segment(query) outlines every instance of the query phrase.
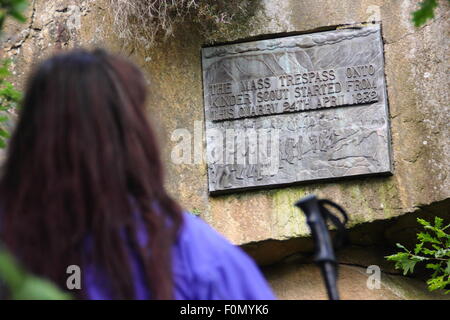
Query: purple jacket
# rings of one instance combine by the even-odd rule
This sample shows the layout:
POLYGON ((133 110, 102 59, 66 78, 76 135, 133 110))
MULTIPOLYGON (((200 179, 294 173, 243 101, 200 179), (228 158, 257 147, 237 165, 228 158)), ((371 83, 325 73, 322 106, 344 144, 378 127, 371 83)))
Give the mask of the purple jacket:
MULTIPOLYGON (((254 262, 238 247, 231 244, 201 219, 189 213, 183 213, 184 222, 181 228, 179 238, 173 248, 173 258, 174 290, 176 299, 201 300, 239 300, 243 299, 254 300, 275 298, 265 279, 254 262)), ((110 291, 107 280, 103 277, 101 272, 92 267, 86 267, 83 276, 83 287, 90 299, 110 299, 110 291)), ((131 265, 134 276, 136 299, 151 299, 151 294, 148 288, 144 286, 142 266, 138 264, 136 259, 132 259, 131 265)), ((147 236, 143 233, 139 233, 139 241, 145 242, 147 236)))

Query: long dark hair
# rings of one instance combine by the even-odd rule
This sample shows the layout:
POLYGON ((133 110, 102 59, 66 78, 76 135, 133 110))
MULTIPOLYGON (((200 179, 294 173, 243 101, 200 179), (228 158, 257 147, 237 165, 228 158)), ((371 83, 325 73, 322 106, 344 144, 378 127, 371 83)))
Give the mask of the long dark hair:
POLYGON ((130 263, 130 248, 143 267, 147 284, 153 299, 173 299, 173 284, 170 252, 182 220, 181 209, 168 195, 163 187, 163 171, 155 136, 145 116, 146 83, 142 74, 136 66, 124 59, 99 50, 77 50, 53 56, 39 66, 29 80, 17 127, 11 139, 0 182, 0 224, 2 228, 1 239, 30 271, 50 279, 65 288, 68 275, 65 271, 69 265, 84 265, 93 263, 105 273, 115 298, 135 298, 135 291, 130 263), (138 243, 138 229, 143 225, 148 234, 149 242, 145 246, 138 243), (87 238, 91 240, 91 250, 86 250, 87 238))

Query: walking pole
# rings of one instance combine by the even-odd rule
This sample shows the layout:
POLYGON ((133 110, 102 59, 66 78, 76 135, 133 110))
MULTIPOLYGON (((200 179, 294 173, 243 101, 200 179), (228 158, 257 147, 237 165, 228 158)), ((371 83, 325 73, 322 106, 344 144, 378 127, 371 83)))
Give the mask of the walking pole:
POLYGON ((307 220, 315 245, 315 261, 320 267, 325 283, 329 299, 332 300, 339 300, 339 295, 337 286, 338 272, 338 267, 332 243, 326 222, 328 218, 337 228, 338 234, 340 237, 344 235, 345 225, 348 219, 345 211, 338 205, 328 200, 323 199, 319 201, 313 194, 298 201, 295 205, 298 207, 305 213, 307 220), (325 204, 335 207, 344 216, 344 222, 342 222, 325 208, 325 204))

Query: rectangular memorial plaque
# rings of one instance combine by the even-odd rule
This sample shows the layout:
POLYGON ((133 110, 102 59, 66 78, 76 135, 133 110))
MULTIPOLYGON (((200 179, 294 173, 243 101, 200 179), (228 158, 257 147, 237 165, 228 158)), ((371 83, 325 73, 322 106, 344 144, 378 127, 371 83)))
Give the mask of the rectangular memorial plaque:
POLYGON ((211 193, 250 188, 281 185, 307 181, 372 174, 391 173, 389 122, 384 71, 382 38, 379 24, 357 29, 345 29, 236 44, 204 48, 202 54, 205 116, 208 162, 209 189, 211 193))

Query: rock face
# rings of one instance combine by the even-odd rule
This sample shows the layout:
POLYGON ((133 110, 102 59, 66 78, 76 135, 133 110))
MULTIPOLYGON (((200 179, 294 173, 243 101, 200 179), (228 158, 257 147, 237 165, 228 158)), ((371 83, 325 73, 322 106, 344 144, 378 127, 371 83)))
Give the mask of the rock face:
MULTIPOLYGON (((338 287, 340 290, 340 298, 346 300, 434 300, 447 299, 443 294, 426 292, 424 283, 415 279, 409 279, 398 275, 394 275, 383 273, 380 274, 381 281, 379 287, 368 284, 371 275, 365 271, 368 269, 358 266, 340 265, 340 277, 338 283, 338 287)), ((276 293, 278 299, 287 300, 326 300, 328 299, 324 284, 319 270, 316 265, 309 264, 297 265, 292 263, 279 265, 266 271, 266 277, 276 293)))
MULTIPOLYGON (((410 13, 416 9, 414 2, 375 0, 354 1, 308 0, 304 1, 286 0, 280 1, 262 0, 263 9, 255 15, 253 28, 242 30, 239 39, 252 39, 272 37, 289 33, 339 29, 349 25, 377 21, 381 24, 392 146, 393 175, 388 177, 371 177, 329 182, 313 183, 267 190, 251 191, 212 197, 208 195, 207 167, 201 154, 204 150, 204 122, 202 76, 200 52, 204 43, 195 26, 187 22, 175 31, 175 36, 151 48, 131 48, 123 46, 112 23, 114 13, 110 11, 106 0, 32 0, 27 20, 26 24, 9 23, 2 40, 3 56, 13 59, 14 83, 23 85, 26 75, 34 64, 55 51, 80 46, 88 47, 101 46, 128 56, 144 70, 148 80, 151 97, 148 102, 148 113, 150 120, 159 131, 167 172, 167 189, 189 210, 194 211, 235 244, 262 248, 265 257, 272 256, 271 248, 279 248, 272 255, 280 259, 298 247, 291 242, 310 235, 303 216, 291 205, 301 197, 313 193, 333 200, 349 210, 351 227, 406 215, 423 207, 430 209, 437 203, 442 214, 449 212, 448 200, 450 196, 449 161, 450 157, 449 140, 448 54, 449 6, 445 0, 441 2, 434 19, 421 28, 414 28, 410 20, 410 13), (180 138, 175 129, 186 129, 181 137, 191 142, 191 164, 179 164, 172 161, 172 153, 180 138)), ((279 296, 286 298, 325 297, 319 292, 312 293, 319 284, 297 279, 318 278, 311 267, 305 266, 298 270, 288 269, 280 265, 267 274, 279 296), (297 286, 288 285, 289 279, 299 281, 297 286), (295 287, 304 287, 303 291, 296 291, 295 287)), ((364 276, 356 267, 345 267, 342 289, 349 298, 365 298, 351 282, 353 276, 364 282, 364 276)), ((366 295, 375 298, 409 298, 390 289, 384 289, 383 294, 366 295)), ((232 42, 238 38, 225 39, 232 42)))

